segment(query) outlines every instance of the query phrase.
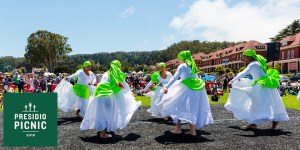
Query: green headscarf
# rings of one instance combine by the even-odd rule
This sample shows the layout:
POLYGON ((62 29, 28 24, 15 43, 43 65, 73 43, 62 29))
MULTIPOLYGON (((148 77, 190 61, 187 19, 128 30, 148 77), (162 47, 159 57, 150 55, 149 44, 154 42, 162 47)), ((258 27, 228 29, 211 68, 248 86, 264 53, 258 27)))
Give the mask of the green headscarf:
MULTIPOLYGON (((152 81, 153 82, 158 83, 159 82, 158 78, 160 75, 160 71, 157 71, 150 76, 150 77, 152 81)), ((166 68, 166 64, 162 62, 157 65, 159 68, 166 68)))
POLYGON ((192 71, 191 70, 191 74, 195 74, 198 73, 198 69, 196 64, 193 59, 191 55, 191 52, 189 51, 181 51, 178 55, 178 59, 181 60, 183 60, 187 65, 187 66, 191 67, 192 71))
MULTIPOLYGON (((83 68, 90 66, 91 66, 91 62, 89 61, 85 61, 80 69, 79 69, 75 72, 82 70, 83 70, 83 68)), ((76 78, 73 79, 77 81, 78 79, 78 78, 77 76, 76 78)))
POLYGON ((85 61, 82 66, 83 66, 83 68, 90 66, 91 66, 91 62, 89 61, 85 61))
POLYGON ((253 59, 257 61, 260 65, 261 69, 263 69, 263 70, 266 74, 267 70, 267 66, 266 64, 267 60, 262 56, 257 54, 256 53, 255 51, 251 49, 248 49, 244 51, 243 54, 244 56, 248 56, 253 57, 253 59))
POLYGON ((111 84, 117 84, 123 82, 126 78, 126 77, 125 73, 122 72, 119 67, 121 67, 121 63, 117 60, 115 60, 111 62, 110 67, 111 67, 108 72, 108 74, 111 84))
POLYGON ((109 96, 107 95, 115 94, 121 91, 123 89, 116 84, 123 82, 124 81, 126 77, 125 73, 122 72, 119 67, 121 67, 121 63, 117 60, 115 60, 111 62, 110 67, 111 67, 108 72, 108 74, 110 82, 106 82, 104 83, 98 84, 96 89, 94 93, 94 96, 98 97, 101 96, 109 96))
POLYGON ((166 64, 162 62, 157 65, 159 68, 166 68, 166 64))

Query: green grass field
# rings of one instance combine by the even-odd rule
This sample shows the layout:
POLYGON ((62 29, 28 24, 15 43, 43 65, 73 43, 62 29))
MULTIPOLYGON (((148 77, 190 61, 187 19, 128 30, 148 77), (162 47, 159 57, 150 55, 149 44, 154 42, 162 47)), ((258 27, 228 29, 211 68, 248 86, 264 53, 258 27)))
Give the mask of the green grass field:
MULTIPOLYGON (((286 108, 294 109, 296 110, 300 110, 300 102, 298 99, 297 101, 297 96, 293 95, 286 95, 288 96, 283 96, 282 99, 286 108)), ((150 98, 143 96, 138 96, 140 97, 136 97, 137 102, 138 101, 141 101, 142 102, 142 106, 150 106, 151 102, 150 98)), ((210 101, 210 104, 219 104, 224 105, 227 101, 228 97, 228 93, 225 93, 224 95, 220 97, 222 99, 218 102, 210 101)))

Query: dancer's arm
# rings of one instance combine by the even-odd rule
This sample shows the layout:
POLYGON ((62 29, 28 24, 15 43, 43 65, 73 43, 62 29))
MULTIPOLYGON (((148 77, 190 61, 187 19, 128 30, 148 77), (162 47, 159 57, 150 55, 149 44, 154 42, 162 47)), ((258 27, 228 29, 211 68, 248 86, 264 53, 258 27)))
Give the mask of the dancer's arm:
POLYGON ((125 79, 122 83, 121 81, 122 86, 127 90, 131 91, 130 87, 129 86, 126 82, 125 79))
POLYGON ((250 64, 241 72, 234 78, 231 80, 231 83, 237 80, 242 78, 250 72, 251 69, 252 71, 252 69, 255 65, 255 63, 251 63, 253 64, 250 64))
POLYGON ((179 78, 182 73, 183 64, 179 65, 175 74, 168 83, 165 87, 168 88, 172 85, 173 85, 175 81, 179 78))
POLYGON ((147 91, 149 87, 153 84, 152 80, 151 80, 144 89, 143 91, 145 91, 143 92, 147 91))
POLYGON ((77 71, 73 74, 67 77, 67 79, 71 79, 75 78, 79 76, 81 71, 79 71, 81 70, 77 71))

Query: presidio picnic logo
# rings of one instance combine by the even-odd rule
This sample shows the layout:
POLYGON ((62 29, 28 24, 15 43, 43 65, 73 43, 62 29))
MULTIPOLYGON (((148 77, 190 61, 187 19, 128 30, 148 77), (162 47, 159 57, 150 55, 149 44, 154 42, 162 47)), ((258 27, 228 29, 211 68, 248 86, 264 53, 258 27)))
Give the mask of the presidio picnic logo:
POLYGON ((15 93, 13 94, 5 94, 4 97, 4 146, 57 146, 57 95, 54 93, 15 93))
POLYGON ((29 103, 28 105, 25 105, 25 110, 20 113, 21 114, 17 113, 14 116, 15 121, 14 122, 14 129, 17 130, 22 130, 22 132, 26 133, 26 137, 33 137, 41 131, 39 130, 46 130, 47 128, 47 122, 46 120, 47 116, 44 112, 43 114, 39 113, 36 109, 36 105, 35 105, 30 102, 29 103))

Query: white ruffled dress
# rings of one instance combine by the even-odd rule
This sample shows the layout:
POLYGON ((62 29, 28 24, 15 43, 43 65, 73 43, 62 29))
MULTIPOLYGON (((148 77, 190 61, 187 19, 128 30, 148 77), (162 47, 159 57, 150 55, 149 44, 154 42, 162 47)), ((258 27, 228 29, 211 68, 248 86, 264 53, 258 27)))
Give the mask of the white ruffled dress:
MULTIPOLYGON (((73 85, 67 81, 63 79, 57 86, 54 91, 55 92, 57 93, 58 97, 58 107, 65 112, 71 112, 71 111, 80 109, 80 116, 84 117, 86 109, 88 103, 88 99, 81 98, 74 93, 73 89, 73 85)), ((68 79, 72 79, 78 77, 77 85, 78 84, 88 86, 90 92, 92 96, 96 87, 92 85, 88 85, 89 83, 94 82, 96 81, 93 73, 90 70, 90 76, 86 75, 83 70, 78 70, 76 73, 68 77, 68 79)))
MULTIPOLYGON (((97 131, 101 131, 106 130, 109 132, 111 131, 116 132, 117 129, 121 129, 127 126, 136 110, 138 109, 142 102, 137 102, 134 97, 133 94, 128 85, 124 80, 121 84, 124 88, 119 93, 106 96, 94 97, 95 96, 90 97, 90 101, 85 115, 80 127, 81 130, 85 130, 94 129, 97 131)), ((109 82, 108 72, 106 72, 103 76, 100 83, 109 82)))
MULTIPOLYGON (((165 101, 162 101, 162 97, 164 96, 164 91, 163 87, 170 81, 173 76, 170 72, 166 71, 167 77, 165 79, 160 76, 158 77, 159 83, 157 83, 158 87, 157 85, 156 91, 150 91, 144 95, 151 98, 151 104, 150 109, 147 110, 153 117, 162 118, 161 111, 163 105, 165 101)), ((148 89, 153 83, 154 82, 150 81, 145 88, 144 91, 147 91, 148 89)))
POLYGON ((206 125, 214 123, 210 108, 209 101, 207 94, 205 89, 201 90, 202 91, 192 90, 185 85, 180 81, 189 78, 198 78, 197 75, 191 75, 191 68, 184 63, 179 65, 177 71, 170 81, 166 86, 168 89, 168 93, 161 99, 165 102, 161 111, 162 117, 171 116, 175 124, 179 120, 181 120, 183 124, 187 122, 198 127, 196 128, 201 128, 206 125), (181 80, 176 80, 180 77, 181 80))
POLYGON ((232 80, 233 84, 227 103, 225 104, 225 108, 233 113, 236 118, 240 120, 244 120, 251 124, 261 125, 262 124, 271 121, 281 122, 290 120, 278 91, 276 88, 274 89, 264 87, 260 84, 256 84, 256 85, 252 87, 253 82, 263 76, 266 76, 266 74, 260 67, 259 62, 253 61, 240 73, 232 80), (248 79, 243 77, 249 73, 253 76, 253 80, 248 79))

